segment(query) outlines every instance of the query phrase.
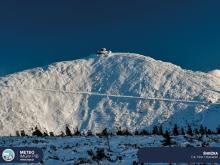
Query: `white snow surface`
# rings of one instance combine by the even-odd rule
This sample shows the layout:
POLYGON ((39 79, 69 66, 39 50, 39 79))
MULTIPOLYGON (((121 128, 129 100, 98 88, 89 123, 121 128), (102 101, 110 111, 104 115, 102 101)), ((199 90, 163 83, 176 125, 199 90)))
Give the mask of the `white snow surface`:
POLYGON ((69 125, 71 129, 78 128, 82 131, 91 130, 94 132, 100 132, 105 128, 114 131, 116 127, 127 128, 131 131, 146 129, 150 129, 155 125, 162 125, 169 130, 175 123, 182 127, 186 127, 188 123, 194 127, 198 127, 202 124, 211 129, 215 129, 220 123, 220 87, 219 78, 203 72, 195 72, 183 69, 170 63, 155 60, 149 57, 137 54, 129 53, 112 53, 107 57, 103 57, 96 55, 89 56, 88 58, 71 61, 59 62, 45 67, 41 67, 17 73, 0 78, 0 134, 3 136, 14 135, 17 130, 25 130, 25 132, 30 134, 33 127, 38 126, 39 129, 58 134, 65 129, 65 125, 69 125), (141 99, 138 97, 151 98, 165 98, 165 100, 148 100, 141 99), (131 98, 127 97, 107 97, 107 95, 126 96, 132 96, 131 98), (184 100, 190 102, 176 102, 174 100, 184 100), (94 95, 90 93, 98 93, 104 95, 94 95), (208 103, 206 104, 197 104, 196 102, 208 103), (166 101, 166 99, 170 99, 174 101, 166 101), (208 104, 210 100, 214 104, 208 104))
MULTIPOLYGON (((140 148, 149 147, 164 147, 163 142, 164 138, 161 136, 157 136, 154 135, 150 136, 109 136, 109 148, 106 137, 91 136, 91 137, 82 136, 70 137, 8 137, 1 137, 0 143, 1 147, 35 147, 43 149, 43 163, 33 164, 34 165, 39 165, 43 164, 50 165, 132 165, 134 161, 141 164, 139 159, 137 153, 140 148), (103 149, 106 157, 104 157, 99 160, 95 160, 93 156, 88 153, 88 151, 92 152, 95 156, 98 149, 103 149)), ((220 147, 220 135, 213 135, 195 136, 193 137, 180 135, 178 136, 171 136, 171 141, 173 144, 169 147, 220 147)), ((150 165, 169 165, 169 163, 144 163, 150 165)), ((190 163, 177 163, 183 165, 187 165, 190 163)), ((20 165, 26 165, 25 163, 20 165)), ((219 163, 214 163, 217 165, 219 163)))
POLYGON ((220 70, 218 69, 214 69, 216 70, 209 71, 208 73, 218 78, 220 78, 220 70))

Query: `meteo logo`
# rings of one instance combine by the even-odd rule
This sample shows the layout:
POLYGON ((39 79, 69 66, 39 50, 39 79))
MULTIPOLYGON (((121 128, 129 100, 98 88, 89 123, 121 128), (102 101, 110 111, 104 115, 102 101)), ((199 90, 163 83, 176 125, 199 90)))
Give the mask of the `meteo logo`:
POLYGON ((2 156, 2 158, 0 160, 0 164, 3 163, 12 163, 16 164, 21 163, 25 164, 28 163, 28 164, 35 163, 40 163, 41 160, 43 160, 43 151, 41 149, 33 147, 13 147, 11 148, 0 148, 0 153, 2 156))
POLYGON ((209 151, 209 152, 204 151, 203 154, 203 156, 218 156, 218 152, 209 151))
POLYGON ((26 154, 30 155, 34 155, 35 153, 35 151, 31 151, 23 150, 19 152, 21 153, 19 154, 24 155, 28 155, 26 154))
POLYGON ((2 153, 2 157, 4 161, 9 162, 13 161, 15 157, 15 152, 11 149, 5 149, 2 153))

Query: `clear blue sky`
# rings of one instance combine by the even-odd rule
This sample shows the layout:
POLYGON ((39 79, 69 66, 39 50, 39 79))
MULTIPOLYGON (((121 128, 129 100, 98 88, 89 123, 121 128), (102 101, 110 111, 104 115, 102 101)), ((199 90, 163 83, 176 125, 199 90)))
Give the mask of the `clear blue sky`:
POLYGON ((174 63, 188 69, 206 71, 220 67, 220 1, 215 0, 142 0, 60 0, 6 0, 0 2, 0 76, 30 68, 46 65, 56 61, 69 60, 81 58, 95 52, 101 47, 106 47, 116 51, 134 52, 148 55, 154 58, 174 63))

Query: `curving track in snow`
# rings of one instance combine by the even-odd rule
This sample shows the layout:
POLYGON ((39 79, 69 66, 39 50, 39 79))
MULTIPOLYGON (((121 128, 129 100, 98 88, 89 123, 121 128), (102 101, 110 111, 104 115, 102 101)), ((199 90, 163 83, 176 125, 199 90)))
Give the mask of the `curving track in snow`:
MULTIPOLYGON (((213 105, 220 105, 220 103, 216 102, 215 103, 211 103, 203 101, 193 100, 188 100, 176 99, 166 98, 148 97, 139 96, 123 95, 117 95, 109 94, 94 92, 75 91, 71 91, 59 90, 51 89, 33 88, 19 87, 19 89, 28 90, 33 90, 45 92, 63 93, 71 94, 76 95, 86 95, 101 96, 111 98, 120 98, 137 99, 151 101, 157 101, 172 102, 177 103, 192 104, 196 104, 213 105)), ((13 88, 13 86, 10 86, 0 85, 2 87, 13 88)))

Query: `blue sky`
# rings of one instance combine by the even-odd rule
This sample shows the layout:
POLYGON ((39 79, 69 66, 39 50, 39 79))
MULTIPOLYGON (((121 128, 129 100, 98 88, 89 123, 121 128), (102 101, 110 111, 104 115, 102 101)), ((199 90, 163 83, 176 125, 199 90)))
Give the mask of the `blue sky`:
POLYGON ((188 69, 195 70, 206 71, 220 67, 220 5, 220 1, 214 0, 165 0, 136 0, 113 0, 109 1, 105 0, 31 0, 9 0, 5 1, 0 1, 0 76, 30 68, 46 65, 56 61, 71 60, 87 56, 102 47, 106 47, 114 51, 135 52, 150 56, 154 58, 174 63, 188 69))

